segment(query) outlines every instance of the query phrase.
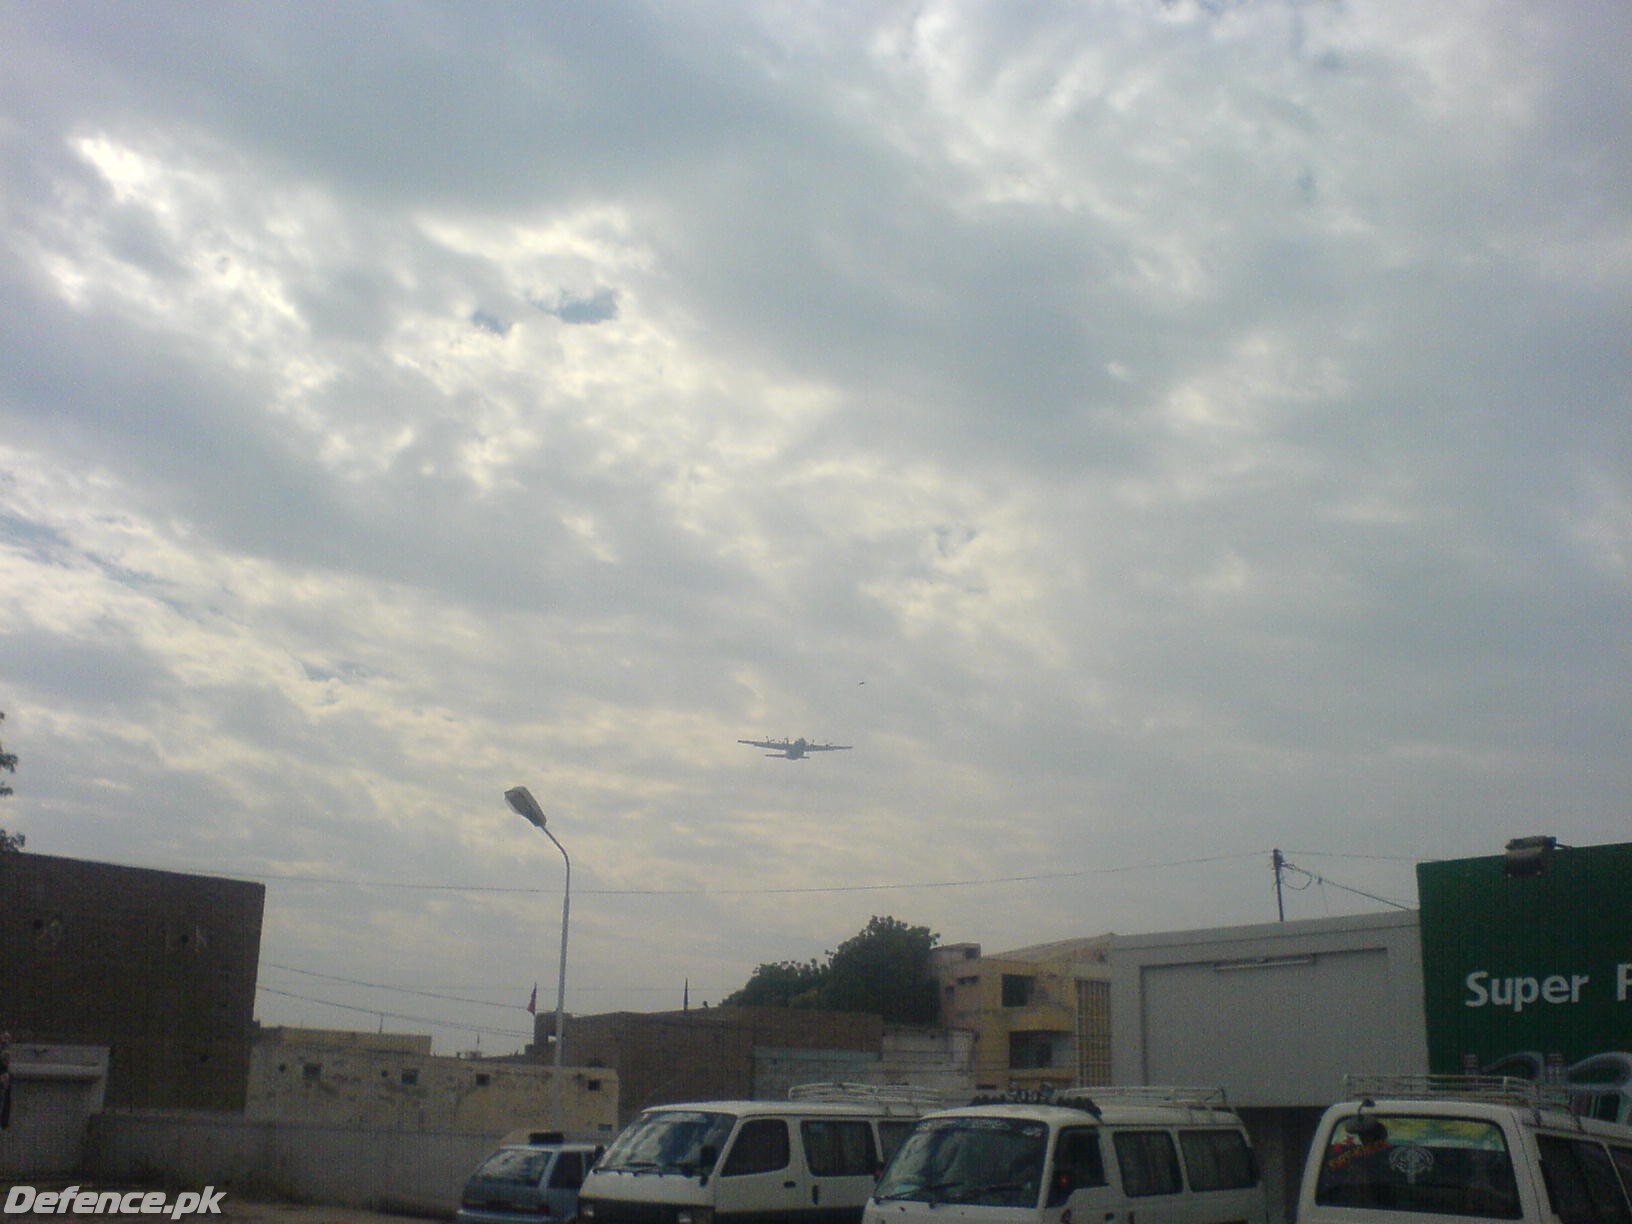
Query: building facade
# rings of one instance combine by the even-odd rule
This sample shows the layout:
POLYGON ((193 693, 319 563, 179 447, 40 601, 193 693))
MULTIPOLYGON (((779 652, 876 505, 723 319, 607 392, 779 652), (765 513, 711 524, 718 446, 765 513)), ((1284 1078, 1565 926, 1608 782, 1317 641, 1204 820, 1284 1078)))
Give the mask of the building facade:
POLYGON ((1415 910, 1113 939, 1110 951, 1113 1079, 1116 1084, 1221 1086, 1241 1113, 1253 1137, 1271 1192, 1272 1221, 1290 1220, 1305 1153, 1321 1111, 1340 1096, 1347 1073, 1424 1074, 1428 1069, 1419 920, 1415 910))
POLYGON ((617 1130, 619 1090, 615 1070, 562 1067, 561 1112, 555 1110, 555 1068, 533 1061, 440 1057, 432 1055, 430 1036, 276 1028, 262 1031, 251 1054, 245 1117, 251 1121, 280 1121, 421 1131, 456 1131, 500 1134, 528 1130, 559 1130, 577 1141, 605 1141, 617 1130))
POLYGON ((975 1091, 1031 1090, 1110 1082, 1111 1062, 1109 935, 1053 942, 985 957, 975 943, 950 944, 931 950, 931 967, 941 991, 941 1021, 947 1028, 973 1033, 972 1075, 975 1091))
MULTIPOLYGON (((879 1016, 789 1008, 743 1007, 704 1008, 657 1013, 616 1013, 570 1018, 566 1025, 566 1051, 575 1063, 616 1070, 621 1087, 620 1122, 625 1122, 650 1105, 709 1099, 784 1099, 789 1086, 800 1083, 841 1080, 878 1082, 885 1028, 879 1016)), ((543 1029, 554 1017, 540 1017, 540 1047, 543 1029)))
POLYGON ((0 999, 0 1028, 10 1029, 18 1043, 97 1046, 109 1049, 105 1100, 109 1107, 237 1111, 244 1107, 265 889, 261 884, 26 853, 0 854, 0 979, 7 987, 0 999))

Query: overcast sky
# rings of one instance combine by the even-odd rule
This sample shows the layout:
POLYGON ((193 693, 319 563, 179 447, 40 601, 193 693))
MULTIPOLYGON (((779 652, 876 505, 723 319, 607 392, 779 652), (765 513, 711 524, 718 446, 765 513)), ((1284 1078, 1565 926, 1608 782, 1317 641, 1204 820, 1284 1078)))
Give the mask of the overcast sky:
POLYGON ((1623 1, 1219 0, 1048 2, 147 4, 0 1, 0 740, 22 759, 0 819, 38 852, 266 881, 260 1020, 434 1033, 439 1051, 518 1048, 531 987, 553 1008, 563 859, 502 797, 527 784, 574 861, 568 1011, 657 1010, 721 999, 763 961, 820 957, 882 913, 994 951, 1063 938, 1273 921, 1272 847, 1287 852, 1290 919, 1414 905, 1417 860, 1488 854, 1531 832, 1583 844, 1632 840, 1632 15, 1623 1), (770 759, 738 739, 792 736, 854 746, 797 763, 770 759))

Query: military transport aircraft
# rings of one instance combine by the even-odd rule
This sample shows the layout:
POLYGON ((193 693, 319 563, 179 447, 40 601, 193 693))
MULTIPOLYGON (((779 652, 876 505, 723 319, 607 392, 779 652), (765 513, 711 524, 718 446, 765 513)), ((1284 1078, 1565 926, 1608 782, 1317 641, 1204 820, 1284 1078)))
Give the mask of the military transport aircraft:
POLYGON ((765 756, 791 760, 803 759, 807 753, 828 751, 849 750, 850 745, 812 744, 802 737, 794 740, 783 739, 779 741, 769 740, 761 741, 739 740, 737 743, 775 751, 768 751, 765 756))

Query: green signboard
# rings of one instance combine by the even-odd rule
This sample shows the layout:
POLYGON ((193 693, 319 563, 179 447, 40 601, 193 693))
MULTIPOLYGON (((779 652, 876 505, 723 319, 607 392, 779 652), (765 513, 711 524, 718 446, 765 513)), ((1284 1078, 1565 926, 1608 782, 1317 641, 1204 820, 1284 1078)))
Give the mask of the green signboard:
POLYGON ((1632 843, 1574 849, 1561 847, 1518 868, 1535 874, 1513 874, 1504 855, 1422 864, 1417 868, 1430 1070, 1441 1075, 1478 1071, 1603 1085, 1632 1076, 1632 843))

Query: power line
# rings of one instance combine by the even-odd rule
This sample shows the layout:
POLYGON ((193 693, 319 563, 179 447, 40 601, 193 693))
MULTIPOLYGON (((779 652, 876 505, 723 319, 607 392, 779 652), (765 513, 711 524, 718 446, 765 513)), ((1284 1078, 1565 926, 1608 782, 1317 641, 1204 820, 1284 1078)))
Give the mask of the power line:
MULTIPOLYGON (((1214 863, 1257 857, 1267 852, 1262 850, 1211 856, 1061 872, 974 879, 870 884, 724 888, 644 889, 582 888, 576 890, 579 895, 618 896, 687 896, 786 895, 964 888, 1017 883, 1032 883, 1214 863)), ((344 887, 502 894, 551 895, 561 890, 535 886, 506 886, 363 880, 267 873, 256 874, 211 872, 215 875, 254 881, 275 881, 344 887)))
POLYGON ((387 1011, 377 1008, 339 1003, 257 984, 257 991, 283 997, 377 1017, 436 1027, 457 1029, 489 1035, 515 1038, 524 1040, 531 1039, 534 1034, 528 1031, 503 1029, 441 1020, 387 1011))
POLYGON ((445 1001, 497 1008, 513 1009, 516 1005, 512 1003, 497 1003, 383 983, 370 982, 358 979, 301 969, 272 962, 261 962, 265 967, 344 984, 445 1001))
POLYGON ((1309 881, 1341 890, 1402 910, 1408 911, 1413 908, 1410 905, 1342 884, 1306 870, 1283 859, 1280 864, 1283 869, 1297 872, 1307 877, 1309 881))

